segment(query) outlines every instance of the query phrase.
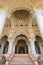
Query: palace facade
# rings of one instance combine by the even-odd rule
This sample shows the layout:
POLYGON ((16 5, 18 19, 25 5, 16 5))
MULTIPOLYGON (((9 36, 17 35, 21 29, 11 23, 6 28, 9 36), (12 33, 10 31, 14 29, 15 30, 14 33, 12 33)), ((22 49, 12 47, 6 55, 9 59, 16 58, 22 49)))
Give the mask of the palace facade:
POLYGON ((0 0, 0 54, 33 54, 34 55, 43 54, 43 0, 0 0))

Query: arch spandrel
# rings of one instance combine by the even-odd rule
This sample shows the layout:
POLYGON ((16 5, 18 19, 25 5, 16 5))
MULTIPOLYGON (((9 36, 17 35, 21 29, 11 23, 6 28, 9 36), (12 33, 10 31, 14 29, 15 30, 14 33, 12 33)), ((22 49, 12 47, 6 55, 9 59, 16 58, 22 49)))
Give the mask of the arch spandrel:
POLYGON ((28 39, 26 35, 21 34, 17 36, 16 36, 15 40, 16 44, 18 40, 22 39, 26 41, 26 43, 28 43, 28 39))

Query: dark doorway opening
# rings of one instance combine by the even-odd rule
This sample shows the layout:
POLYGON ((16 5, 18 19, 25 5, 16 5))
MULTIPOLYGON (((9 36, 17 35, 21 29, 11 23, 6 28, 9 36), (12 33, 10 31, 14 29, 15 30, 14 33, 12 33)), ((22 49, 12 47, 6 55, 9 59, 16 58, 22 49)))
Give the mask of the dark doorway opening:
POLYGON ((35 41, 35 46, 36 52, 37 54, 41 54, 40 48, 38 43, 35 41))
POLYGON ((28 47, 25 40, 21 39, 19 41, 18 39, 15 49, 15 53, 18 54, 28 54, 28 47))
POLYGON ((7 41, 5 45, 4 44, 3 54, 6 54, 8 51, 9 42, 7 41))

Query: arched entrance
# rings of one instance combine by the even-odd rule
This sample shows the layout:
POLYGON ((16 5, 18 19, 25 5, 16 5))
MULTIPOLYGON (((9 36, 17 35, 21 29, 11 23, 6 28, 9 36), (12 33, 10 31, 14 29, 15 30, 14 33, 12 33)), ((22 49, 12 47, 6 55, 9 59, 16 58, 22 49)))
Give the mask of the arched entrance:
POLYGON ((8 51, 9 42, 7 41, 8 37, 9 36, 5 35, 1 38, 1 52, 0 53, 6 54, 8 51))
POLYGON ((16 41, 15 52, 17 54, 28 54, 28 46, 27 41, 28 41, 26 36, 21 34, 22 35, 20 35, 16 37, 16 41))
POLYGON ((43 52, 42 49, 43 51, 42 44, 42 38, 41 37, 37 35, 35 38, 36 38, 35 45, 36 52, 37 54, 41 54, 43 52))
POLYGON ((19 41, 18 39, 15 49, 15 53, 18 54, 27 54, 28 52, 28 47, 25 40, 21 39, 19 41))
POLYGON ((40 48, 38 43, 35 41, 35 46, 36 52, 37 54, 41 54, 40 48))
POLYGON ((8 51, 9 42, 7 41, 5 45, 4 44, 3 54, 6 54, 8 51))

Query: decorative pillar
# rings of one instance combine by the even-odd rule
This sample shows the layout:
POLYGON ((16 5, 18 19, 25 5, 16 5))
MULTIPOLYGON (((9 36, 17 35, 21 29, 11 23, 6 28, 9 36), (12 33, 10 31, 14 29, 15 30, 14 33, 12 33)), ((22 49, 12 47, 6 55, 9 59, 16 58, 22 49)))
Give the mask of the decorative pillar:
POLYGON ((42 38, 43 38, 43 10, 35 10, 35 16, 39 27, 42 38))
POLYGON ((28 45, 28 54, 31 54, 31 47, 29 42, 28 45))
POLYGON ((5 24, 8 13, 4 10, 0 10, 0 38, 4 27, 4 23, 5 24))
POLYGON ((13 40, 9 40, 11 39, 7 40, 9 41, 8 53, 6 54, 12 54, 13 48, 13 40))
POLYGON ((13 50, 13 54, 15 54, 15 44, 14 42, 13 50))
POLYGON ((30 39, 29 39, 31 47, 31 50, 32 54, 36 54, 35 45, 34 41, 36 40, 30 39))
POLYGON ((1 48, 1 54, 3 54, 4 44, 5 43, 2 43, 1 48))

